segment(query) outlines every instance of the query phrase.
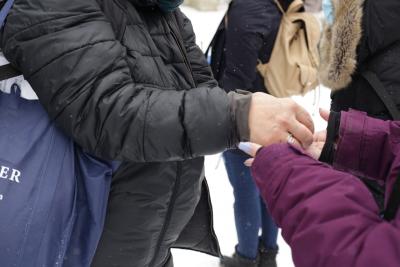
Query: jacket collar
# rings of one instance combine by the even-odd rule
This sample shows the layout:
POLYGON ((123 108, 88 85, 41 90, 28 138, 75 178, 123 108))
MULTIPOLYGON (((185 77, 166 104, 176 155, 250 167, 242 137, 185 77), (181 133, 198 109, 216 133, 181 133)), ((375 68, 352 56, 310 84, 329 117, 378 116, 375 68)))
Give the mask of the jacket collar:
POLYGON ((135 5, 140 6, 155 6, 157 4, 158 0, 127 0, 129 1, 135 5))
POLYGON ((320 70, 320 79, 322 84, 333 90, 337 90, 345 88, 351 83, 353 75, 357 67, 357 48, 360 42, 362 35, 362 28, 363 6, 365 0, 332 0, 334 10, 335 18, 332 25, 325 25, 324 31, 320 46, 321 61, 320 70))

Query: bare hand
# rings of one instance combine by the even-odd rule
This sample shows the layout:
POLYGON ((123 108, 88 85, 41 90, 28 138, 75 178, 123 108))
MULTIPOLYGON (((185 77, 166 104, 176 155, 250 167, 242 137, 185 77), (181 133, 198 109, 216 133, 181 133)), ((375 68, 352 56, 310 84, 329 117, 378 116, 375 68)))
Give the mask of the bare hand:
MULTIPOLYGON (((312 143, 306 150, 307 153, 312 157, 317 160, 318 160, 321 154, 321 153, 326 141, 327 132, 328 131, 324 130, 314 134, 312 143)), ((254 156, 255 158, 257 151, 263 146, 253 143, 248 142, 244 143, 240 143, 239 145, 239 149, 240 149, 251 156, 252 156, 252 158, 245 161, 244 164, 249 167, 251 167, 254 161, 254 156)), ((329 111, 321 109, 320 110, 320 114, 322 118, 326 121, 328 121, 329 117, 329 111)))
POLYGON ((276 98, 270 95, 263 93, 253 93, 249 116, 250 140, 251 142, 266 146, 276 143, 282 143, 287 142, 290 135, 293 135, 292 143, 296 144, 296 143, 300 144, 303 148, 307 149, 313 142, 314 124, 308 112, 289 98, 276 98))
MULTIPOLYGON (((314 134, 314 138, 313 142, 309 148, 305 150, 310 156, 317 160, 321 157, 322 150, 326 142, 327 135, 327 131, 323 130, 314 134)), ((318 111, 320 112, 320 116, 326 121, 330 120, 329 119, 329 111, 321 109, 318 111)))
POLYGON ((249 167, 251 167, 254 161, 254 157, 255 157, 257 152, 262 146, 260 145, 248 142, 243 142, 241 143, 240 143, 238 148, 252 157, 244 162, 245 165, 249 167))
POLYGON ((306 148, 306 153, 310 155, 313 158, 317 160, 319 159, 326 141, 326 135, 327 133, 325 129, 324 131, 318 132, 314 135, 314 140, 310 147, 307 150, 306 148))

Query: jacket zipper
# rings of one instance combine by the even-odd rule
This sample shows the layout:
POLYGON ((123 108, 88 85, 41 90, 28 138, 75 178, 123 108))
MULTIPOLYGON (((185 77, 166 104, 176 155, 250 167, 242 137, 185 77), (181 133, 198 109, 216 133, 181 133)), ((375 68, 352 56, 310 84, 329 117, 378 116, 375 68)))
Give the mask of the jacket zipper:
POLYGON ((167 212, 162 230, 161 230, 158 241, 157 241, 155 253, 154 252, 153 258, 150 263, 149 266, 150 267, 154 266, 155 262, 160 251, 161 245, 163 241, 164 237, 169 226, 172 214, 173 209, 177 198, 178 192, 180 186, 180 182, 182 171, 182 164, 181 162, 177 162, 177 171, 175 184, 173 190, 173 191, 170 202, 168 206, 167 212))
MULTIPOLYGON (((178 37, 173 26, 168 20, 169 19, 165 19, 168 26, 170 30, 171 34, 179 48, 180 51, 183 57, 185 64, 191 75, 190 76, 193 88, 194 87, 196 87, 196 83, 193 77, 193 72, 189 62, 186 50, 183 46, 184 45, 180 42, 178 37)), ((176 19, 173 14, 169 15, 171 16, 173 21, 176 21, 176 19)))

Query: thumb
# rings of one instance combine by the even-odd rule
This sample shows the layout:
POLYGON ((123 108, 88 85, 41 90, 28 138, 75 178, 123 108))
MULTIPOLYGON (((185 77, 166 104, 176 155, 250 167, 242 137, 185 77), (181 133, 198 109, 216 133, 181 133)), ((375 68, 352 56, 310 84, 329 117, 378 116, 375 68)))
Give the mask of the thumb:
POLYGON ((247 160, 244 162, 244 165, 248 167, 252 167, 253 161, 254 163, 254 158, 251 158, 247 160))
POLYGON ((330 113, 330 111, 320 108, 319 111, 321 117, 326 121, 330 120, 329 119, 330 113))

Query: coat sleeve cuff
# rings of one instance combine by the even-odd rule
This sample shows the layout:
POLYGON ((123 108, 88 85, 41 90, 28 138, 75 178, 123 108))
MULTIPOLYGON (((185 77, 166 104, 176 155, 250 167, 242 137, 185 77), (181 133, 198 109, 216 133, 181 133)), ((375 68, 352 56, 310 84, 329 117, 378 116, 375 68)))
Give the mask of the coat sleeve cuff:
POLYGON ((252 94, 246 91, 239 90, 235 92, 231 92, 227 95, 229 95, 231 106, 231 111, 233 123, 236 127, 233 130, 233 135, 232 140, 237 143, 240 142, 245 142, 250 140, 250 133, 249 124, 248 120, 251 102, 252 94))
POLYGON ((364 145, 364 134, 365 126, 366 114, 362 112, 350 111, 352 112, 341 112, 341 123, 339 129, 339 136, 337 145, 337 149, 334 157, 333 166, 337 169, 344 171, 348 171, 354 173, 360 170, 360 163, 361 157, 357 156, 362 152, 364 145))
POLYGON ((339 134, 340 120, 340 113, 338 112, 331 112, 329 118, 327 130, 327 135, 326 142, 321 153, 319 160, 328 164, 332 165, 334 158, 334 157, 336 150, 336 143, 338 139, 339 134))

